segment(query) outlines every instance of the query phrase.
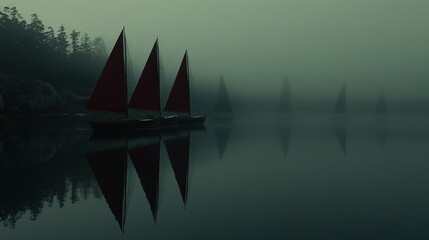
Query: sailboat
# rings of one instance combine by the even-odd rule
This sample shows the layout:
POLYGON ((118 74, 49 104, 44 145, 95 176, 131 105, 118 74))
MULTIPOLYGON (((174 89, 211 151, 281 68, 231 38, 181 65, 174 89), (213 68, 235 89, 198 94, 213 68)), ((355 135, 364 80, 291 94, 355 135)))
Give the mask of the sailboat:
POLYGON ((289 81, 287 77, 285 77, 285 79, 281 94, 279 105, 279 112, 283 114, 292 114, 292 103, 290 94, 290 90, 289 81))
POLYGON ((179 118, 179 125, 200 124, 204 124, 207 115, 193 116, 192 117, 191 110, 190 81, 189 80, 189 67, 188 60, 187 51, 186 51, 183 58, 178 72, 174 83, 168 98, 164 111, 165 111, 177 114, 179 118))
POLYGON ((337 99, 337 101, 334 108, 334 114, 339 117, 345 117, 346 113, 346 85, 345 82, 341 90, 337 99))
POLYGON ((218 96, 214 110, 216 114, 215 117, 218 120, 232 120, 234 116, 230 102, 229 97, 226 86, 224 80, 222 76, 220 76, 219 88, 218 92, 218 96))
POLYGON ((159 119, 161 126, 178 126, 179 122, 179 119, 177 115, 173 115, 165 117, 162 116, 161 105, 160 82, 159 49, 158 42, 158 38, 154 44, 145 66, 140 77, 137 85, 132 96, 128 105, 131 108, 148 112, 153 115, 148 118, 159 119))
POLYGON ((127 65, 125 27, 120 34, 100 76, 97 84, 87 104, 86 108, 89 110, 103 112, 125 114, 124 118, 118 119, 96 120, 90 120, 90 124, 94 131, 99 132, 125 130, 142 130, 156 128, 160 125, 160 118, 134 119, 129 118, 128 109, 128 90, 127 65))
POLYGON ((121 147, 97 152, 87 155, 87 159, 96 179, 99 186, 110 209, 119 225, 122 232, 124 231, 127 201, 126 191, 127 175, 127 150, 126 146, 121 147))

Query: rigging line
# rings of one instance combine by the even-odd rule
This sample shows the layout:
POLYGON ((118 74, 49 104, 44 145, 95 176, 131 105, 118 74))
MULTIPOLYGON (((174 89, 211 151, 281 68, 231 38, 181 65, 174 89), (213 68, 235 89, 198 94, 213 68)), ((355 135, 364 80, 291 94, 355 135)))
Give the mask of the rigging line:
POLYGON ((191 67, 188 60, 188 72, 190 91, 190 109, 192 109, 195 114, 195 112, 199 113, 199 105, 197 102, 199 101, 196 101, 197 97, 195 85, 195 83, 191 69, 191 67))

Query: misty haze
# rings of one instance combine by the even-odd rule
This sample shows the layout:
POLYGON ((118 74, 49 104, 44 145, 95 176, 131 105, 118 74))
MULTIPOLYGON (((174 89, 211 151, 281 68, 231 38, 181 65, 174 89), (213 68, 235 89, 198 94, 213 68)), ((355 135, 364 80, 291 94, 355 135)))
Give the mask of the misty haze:
POLYGON ((0 0, 0 184, 2 191, 0 202, 0 239, 245 239, 425 239, 429 234, 428 148, 429 136, 429 2, 421 0, 306 0, 237 0, 233 1, 77 0, 0 0))

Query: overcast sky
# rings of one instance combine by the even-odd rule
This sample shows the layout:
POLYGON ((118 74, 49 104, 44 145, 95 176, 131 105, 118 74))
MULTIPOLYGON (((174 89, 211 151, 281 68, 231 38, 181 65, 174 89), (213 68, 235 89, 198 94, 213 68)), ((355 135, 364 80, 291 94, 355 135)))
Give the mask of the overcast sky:
POLYGON ((64 25, 68 31, 75 29, 87 32, 93 37, 102 36, 105 40, 109 52, 120 31, 125 25, 131 55, 136 73, 140 71, 158 34, 161 54, 168 76, 174 77, 185 49, 188 49, 191 68, 195 81, 203 81, 208 86, 217 86, 218 76, 222 74, 232 94, 264 97, 278 95, 284 76, 288 75, 294 96, 322 96, 335 99, 344 81, 352 98, 362 96, 372 98, 380 88, 384 89, 386 96, 419 100, 425 99, 429 88, 429 1, 425 0, 235 0, 123 0, 0 0, 2 6, 16 6, 25 18, 29 19, 30 13, 37 13, 47 26, 64 25))

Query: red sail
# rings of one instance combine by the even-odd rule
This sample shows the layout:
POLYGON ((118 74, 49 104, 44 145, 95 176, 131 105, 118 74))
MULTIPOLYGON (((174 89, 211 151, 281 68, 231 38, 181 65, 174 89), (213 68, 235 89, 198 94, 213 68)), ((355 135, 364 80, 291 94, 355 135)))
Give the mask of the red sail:
POLYGON ((188 70, 187 53, 185 52, 182 62, 171 91, 166 105, 164 109, 166 111, 186 113, 190 114, 190 100, 189 81, 188 70))
POLYGON ((161 107, 160 98, 160 74, 159 70, 158 49, 158 41, 156 41, 144 68, 137 85, 132 96, 128 106, 135 109, 156 111, 160 111, 161 107))
POLYGON ((109 57, 97 84, 87 104, 87 109, 92 110, 115 112, 126 112, 127 107, 126 104, 126 79, 125 75, 126 71, 125 66, 124 43, 124 31, 122 31, 109 57))

